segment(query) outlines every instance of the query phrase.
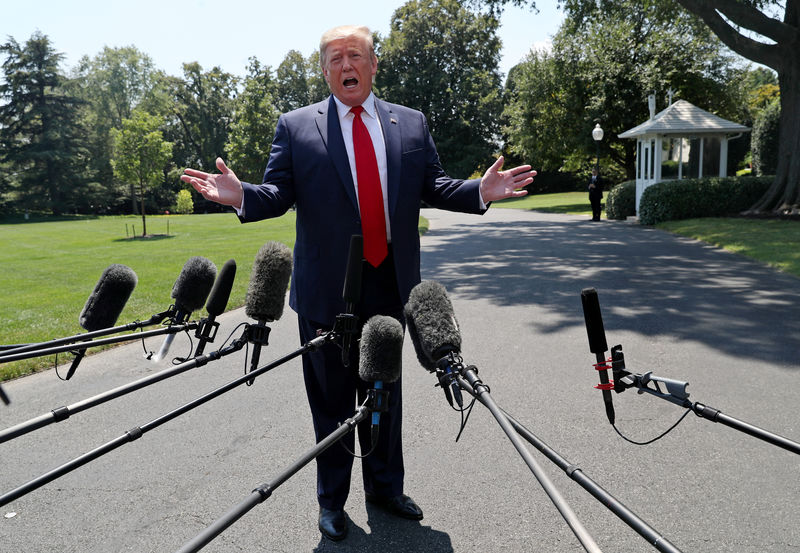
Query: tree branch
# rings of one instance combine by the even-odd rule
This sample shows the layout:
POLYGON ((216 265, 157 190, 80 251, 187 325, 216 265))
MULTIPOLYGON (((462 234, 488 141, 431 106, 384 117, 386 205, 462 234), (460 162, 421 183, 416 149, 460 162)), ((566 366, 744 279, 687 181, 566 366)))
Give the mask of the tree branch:
MULTIPOLYGON (((740 18, 745 11, 748 15, 752 12, 756 13, 760 19, 765 19, 779 24, 786 28, 792 30, 788 26, 766 17, 758 10, 746 7, 733 0, 713 0, 709 1, 695 0, 676 0, 679 4, 692 13, 700 17, 719 38, 727 46, 739 54, 751 60, 778 70, 782 57, 780 44, 772 45, 761 43, 745 36, 732 26, 719 15, 718 10, 729 16, 723 9, 730 9, 733 4, 737 4, 743 11, 738 14, 740 18)), ((797 35, 796 29, 793 36, 784 35, 784 39, 791 42, 797 35)), ((748 25, 742 25, 754 31, 756 26, 748 19, 748 25)))
POLYGON ((795 39, 798 30, 778 20, 767 16, 756 8, 737 0, 713 0, 707 3, 737 25, 749 29, 778 43, 790 42, 795 39))

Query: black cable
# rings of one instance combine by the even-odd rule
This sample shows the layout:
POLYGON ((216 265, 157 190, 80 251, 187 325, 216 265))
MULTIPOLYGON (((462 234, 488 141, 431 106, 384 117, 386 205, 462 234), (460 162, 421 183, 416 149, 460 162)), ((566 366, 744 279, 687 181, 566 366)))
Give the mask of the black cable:
POLYGON ((687 408, 687 411, 669 428, 660 435, 648 441, 644 442, 638 442, 630 439, 625 436, 617 429, 616 425, 612 425, 612 426, 618 435, 628 442, 635 445, 648 445, 664 437, 681 423, 688 414, 693 410, 687 408))

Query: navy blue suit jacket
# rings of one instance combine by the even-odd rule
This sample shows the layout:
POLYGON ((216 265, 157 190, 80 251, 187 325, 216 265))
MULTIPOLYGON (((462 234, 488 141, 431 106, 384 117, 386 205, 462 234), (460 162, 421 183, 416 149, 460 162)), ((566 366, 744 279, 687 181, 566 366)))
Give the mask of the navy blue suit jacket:
MULTIPOLYGON (((351 234, 362 234, 357 199, 334 100, 332 95, 326 100, 280 116, 262 185, 244 184, 243 223, 279 216, 296 204, 297 214, 293 272, 290 293, 290 306, 303 317, 325 324, 332 324, 336 315, 345 311, 342 294, 351 234)), ((444 173, 424 116, 421 112, 375 99, 387 150, 387 185, 391 236, 400 297, 405 304, 411 290, 420 280, 420 250, 418 228, 420 202, 454 211, 480 213, 479 179, 470 180, 452 179, 444 173)))

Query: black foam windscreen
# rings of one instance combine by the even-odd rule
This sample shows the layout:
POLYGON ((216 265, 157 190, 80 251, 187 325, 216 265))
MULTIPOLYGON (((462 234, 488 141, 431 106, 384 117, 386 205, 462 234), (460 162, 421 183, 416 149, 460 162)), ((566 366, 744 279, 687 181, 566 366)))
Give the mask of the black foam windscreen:
POLYGON ((227 305, 234 281, 236 272, 236 264, 234 260, 230 258, 222 267, 212 288, 206 304, 206 309, 209 315, 216 316, 222 314, 225 310, 227 305))
POLYGON ((285 244, 272 241, 264 244, 256 255, 246 296, 246 315, 256 320, 269 322, 278 320, 282 316, 285 300, 285 296, 292 270, 292 252, 285 244))
POLYGON ((394 382, 401 376, 403 337, 405 333, 400 322, 393 317, 381 315, 375 315, 368 320, 363 327, 360 345, 359 377, 363 380, 369 382, 382 382, 389 383, 394 382))
POLYGON ((343 298, 345 302, 352 304, 358 303, 360 299, 362 283, 363 263, 363 237, 360 235, 352 235, 351 237, 347 268, 346 269, 343 292, 343 298))
POLYGON ((138 282, 137 274, 127 266, 119 264, 113 264, 105 269, 79 315, 79 324, 88 331, 93 331, 113 327, 131 294, 138 282))
POLYGON ((602 354, 608 350, 605 333, 599 302, 597 291, 593 288, 586 288, 581 291, 581 297, 587 332, 590 348, 590 352, 597 354, 602 354))
POLYGON ((409 331, 418 358, 423 367, 430 371, 435 370, 437 361, 451 351, 460 352, 461 344, 461 337, 453 308, 443 285, 435 281, 423 281, 412 289, 404 310, 409 331))
POLYGON ((214 283, 216 275, 216 266, 209 260, 203 257, 196 256, 188 259, 173 286, 171 296, 175 301, 175 306, 182 311, 189 313, 196 311, 202 308, 214 283))

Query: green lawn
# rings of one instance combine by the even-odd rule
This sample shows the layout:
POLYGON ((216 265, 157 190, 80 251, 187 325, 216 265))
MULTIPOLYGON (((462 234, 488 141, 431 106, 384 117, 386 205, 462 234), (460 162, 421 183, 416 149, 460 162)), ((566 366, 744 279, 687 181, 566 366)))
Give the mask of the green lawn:
MULTIPOLYGON (((171 293, 172 286, 187 260, 193 256, 205 256, 220 269, 229 258, 236 261, 237 273, 228 308, 243 306, 254 258, 260 247, 267 241, 278 241, 293 247, 295 215, 291 212, 278 219, 243 225, 231 214, 148 216, 147 231, 154 236, 146 239, 127 237, 125 229, 132 236, 132 225, 141 233, 141 217, 106 217, 46 222, 24 222, 0 225, 0 288, 4 294, 0 316, 0 334, 3 344, 38 342, 85 332, 78 323, 81 310, 105 268, 114 263, 126 264, 138 275, 138 283, 118 320, 118 325, 145 319, 168 308, 172 302, 171 293)), ((53 359, 40 358, 0 365, 0 380, 25 374, 43 366, 52 366, 53 359)), ((72 358, 71 354, 59 356, 59 363, 72 358)))
MULTIPOLYGON (((530 195, 519 198, 510 199, 492 203, 492 207, 509 208, 540 211, 552 213, 571 214, 578 214, 591 216, 591 207, 588 197, 588 192, 568 192, 561 193, 530 195)), ((604 212, 601 217, 605 218, 604 212)))

